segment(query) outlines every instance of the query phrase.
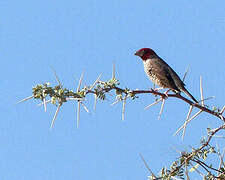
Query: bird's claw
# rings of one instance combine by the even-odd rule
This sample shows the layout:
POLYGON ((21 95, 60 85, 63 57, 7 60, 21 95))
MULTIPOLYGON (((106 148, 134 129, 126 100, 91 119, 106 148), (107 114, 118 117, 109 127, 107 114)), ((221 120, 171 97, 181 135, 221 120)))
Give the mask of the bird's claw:
POLYGON ((162 89, 164 88, 151 88, 151 90, 157 92, 162 89))

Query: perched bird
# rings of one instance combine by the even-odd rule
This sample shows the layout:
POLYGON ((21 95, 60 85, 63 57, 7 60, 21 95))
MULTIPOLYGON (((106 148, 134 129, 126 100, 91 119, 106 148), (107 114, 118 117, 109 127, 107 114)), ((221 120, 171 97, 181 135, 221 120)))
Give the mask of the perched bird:
POLYGON ((183 82, 174 70, 164 61, 151 49, 149 48, 142 48, 135 53, 135 55, 139 56, 143 61, 144 67, 145 72, 151 81, 155 84, 162 88, 167 88, 172 90, 176 93, 180 93, 182 91, 188 95, 191 99, 197 103, 199 102, 188 92, 189 91, 185 88, 185 84, 183 82))

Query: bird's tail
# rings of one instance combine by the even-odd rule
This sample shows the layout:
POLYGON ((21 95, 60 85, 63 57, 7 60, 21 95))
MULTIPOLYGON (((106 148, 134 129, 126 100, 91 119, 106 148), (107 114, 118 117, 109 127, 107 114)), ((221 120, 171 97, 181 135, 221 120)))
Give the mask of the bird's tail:
POLYGON ((185 89, 182 89, 183 92, 187 94, 187 96, 189 96, 194 102, 198 103, 198 101, 189 93, 187 89, 183 88, 185 89))

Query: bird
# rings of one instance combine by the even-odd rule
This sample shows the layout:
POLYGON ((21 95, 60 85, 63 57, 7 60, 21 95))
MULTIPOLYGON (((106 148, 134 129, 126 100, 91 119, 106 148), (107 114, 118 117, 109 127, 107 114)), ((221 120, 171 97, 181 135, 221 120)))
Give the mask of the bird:
POLYGON ((144 67, 144 70, 147 75, 152 82, 157 85, 161 88, 165 89, 167 88, 172 91, 176 93, 179 93, 183 92, 188 96, 196 103, 198 103, 198 102, 189 92, 185 87, 184 83, 173 69, 161 58, 150 48, 142 48, 135 52, 136 57, 137 56, 138 56, 142 59, 144 67))

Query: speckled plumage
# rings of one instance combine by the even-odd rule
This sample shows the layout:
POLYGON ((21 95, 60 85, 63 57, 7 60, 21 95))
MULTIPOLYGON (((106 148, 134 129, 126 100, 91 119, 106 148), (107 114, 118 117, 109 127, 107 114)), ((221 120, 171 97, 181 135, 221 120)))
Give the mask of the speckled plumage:
POLYGON ((193 100, 197 103, 198 101, 189 93, 185 87, 185 85, 174 70, 164 61, 151 49, 147 48, 143 48, 138 51, 134 54, 141 57, 143 61, 144 67, 145 72, 149 78, 152 82, 160 87, 164 88, 168 88, 172 90, 177 93, 179 93, 182 91, 185 93, 193 100))

